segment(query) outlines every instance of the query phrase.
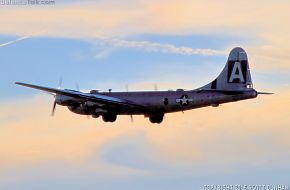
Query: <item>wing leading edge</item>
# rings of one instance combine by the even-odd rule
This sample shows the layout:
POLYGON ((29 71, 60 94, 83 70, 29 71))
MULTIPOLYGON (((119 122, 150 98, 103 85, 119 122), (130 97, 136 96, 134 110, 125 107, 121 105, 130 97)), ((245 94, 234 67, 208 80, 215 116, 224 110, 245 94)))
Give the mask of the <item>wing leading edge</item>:
POLYGON ((98 103, 106 104, 123 106, 127 106, 135 108, 140 108, 144 109, 147 108, 143 105, 137 104, 133 102, 123 99, 117 98, 99 94, 95 94, 85 93, 77 91, 63 89, 59 89, 46 87, 36 85, 28 84, 20 82, 16 82, 15 84, 44 91, 57 94, 63 95, 78 99, 81 101, 90 101, 98 103))

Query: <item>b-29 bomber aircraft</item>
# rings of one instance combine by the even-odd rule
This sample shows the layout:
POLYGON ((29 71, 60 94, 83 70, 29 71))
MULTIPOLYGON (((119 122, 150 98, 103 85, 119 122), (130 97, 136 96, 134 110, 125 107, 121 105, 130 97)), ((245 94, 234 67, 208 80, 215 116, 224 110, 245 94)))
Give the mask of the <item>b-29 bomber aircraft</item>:
POLYGON ((253 87, 248 60, 246 52, 241 47, 235 47, 230 53, 226 65, 218 77, 208 84, 199 88, 192 90, 185 90, 179 89, 175 91, 155 91, 123 92, 100 92, 96 90, 91 90, 90 93, 86 93, 79 91, 67 89, 62 89, 52 88, 17 82, 16 84, 48 92, 53 94, 55 98, 52 111, 54 115, 56 105, 67 106, 69 110, 77 114, 86 115, 90 115, 95 118, 97 118, 101 116, 104 122, 115 122, 118 115, 143 115, 149 118, 150 122, 160 124, 163 120, 165 113, 182 112, 188 110, 209 106, 217 107, 221 104, 243 100, 255 98, 260 94, 270 94, 272 93, 261 92, 257 92, 253 87))

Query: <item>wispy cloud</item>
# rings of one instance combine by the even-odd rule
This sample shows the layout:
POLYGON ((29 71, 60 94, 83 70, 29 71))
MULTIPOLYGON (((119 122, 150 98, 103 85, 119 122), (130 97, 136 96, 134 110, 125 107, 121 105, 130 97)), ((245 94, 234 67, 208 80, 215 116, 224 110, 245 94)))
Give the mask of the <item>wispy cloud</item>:
POLYGON ((143 50, 147 52, 155 52, 168 53, 184 55, 188 56, 195 55, 210 56, 227 55, 228 52, 223 50, 210 49, 206 49, 194 48, 182 46, 176 46, 173 44, 166 43, 164 44, 156 42, 148 41, 142 41, 126 40, 114 38, 110 38, 100 37, 99 36, 97 45, 104 46, 105 50, 99 52, 96 56, 96 58, 102 58, 108 55, 112 49, 117 48, 131 48, 143 50))
POLYGON ((15 43, 28 39, 29 39, 33 37, 44 33, 46 31, 44 30, 41 31, 36 33, 34 33, 30 35, 23 36, 11 41, 10 41, 0 44, 0 47, 3 47, 14 44, 15 43))
POLYGON ((154 148, 148 145, 148 148, 153 149, 160 159, 167 162, 173 161, 177 166, 179 161, 194 161, 199 164, 220 162, 224 164, 241 162, 257 164, 261 164, 261 158, 266 165, 272 163, 270 157, 275 155, 275 150, 280 149, 279 157, 285 154, 290 147, 289 129, 289 117, 287 117, 290 102, 286 101, 281 105, 280 100, 289 98, 289 91, 283 91, 282 95, 268 96, 262 96, 257 99, 224 105, 218 109, 206 108, 187 112, 183 115, 179 113, 173 114, 168 114, 162 125, 162 129, 157 130, 147 126, 154 125, 141 116, 136 116, 133 124, 128 117, 118 117, 118 121, 111 125, 98 120, 96 128, 96 120, 73 114, 63 107, 57 107, 57 114, 53 119, 49 116, 50 106, 46 96, 37 96, 32 100, 21 103, 13 101, 1 105, 0 115, 17 119, 9 120, 0 120, 0 137, 1 141, 0 148, 0 167, 11 167, 21 165, 34 164, 47 161, 62 160, 73 162, 86 162, 90 156, 97 155, 98 161, 102 160, 100 152, 109 143, 118 144, 121 137, 132 136, 141 134, 150 145, 154 144, 154 148), (269 116, 262 120, 259 114, 269 116), (232 115, 225 120, 224 115, 232 115), (210 113, 211 118, 205 121, 210 113), (195 151, 188 151, 190 148, 195 151), (13 109, 17 106, 17 110, 13 109))
MULTIPOLYGON (((224 0, 216 2, 208 0, 202 1, 177 0, 167 1, 163 0, 151 1, 139 0, 141 1, 126 1, 121 3, 113 1, 92 1, 85 3, 62 6, 57 6, 53 8, 44 8, 40 9, 35 7, 30 9, 15 8, 11 9, 1 9, 0 23, 1 23, 0 33, 19 36, 26 35, 45 28, 47 29, 46 36, 82 38, 83 39, 92 38, 97 34, 122 37, 138 34, 171 34, 176 35, 191 34, 219 34, 243 36, 252 36, 257 40, 264 43, 254 45, 250 42, 235 45, 242 45, 248 50, 251 55, 251 61, 255 62, 258 69, 271 69, 276 68, 289 70, 289 40, 288 36, 290 27, 282 21, 289 19, 288 9, 289 5, 289 1, 263 1, 262 5, 260 1, 244 1, 234 5, 228 0, 224 0), (246 7, 248 14, 244 14, 244 9, 236 9, 237 4, 240 7, 246 7), (43 15, 40 17, 35 17, 35 15, 43 15)), ((193 50, 182 47, 174 47, 165 45, 150 44, 142 42, 136 44, 146 46, 147 50, 156 51, 158 46, 158 51, 180 52, 183 54, 193 54, 195 53, 212 54, 212 51, 207 51, 193 50)), ((125 43, 120 41, 116 44, 130 46, 137 43, 125 43)), ((113 50, 105 50, 99 57, 105 56, 113 50)))
POLYGON ((14 43, 18 42, 31 38, 31 36, 25 36, 18 38, 14 40, 4 43, 0 44, 0 47, 2 47, 14 44, 14 43))
MULTIPOLYGON (((184 113, 168 114, 164 122, 158 129, 145 118, 138 116, 134 117, 134 123, 130 123, 130 118, 123 116, 119 117, 116 123, 110 124, 94 119, 87 120, 86 117, 73 114, 63 107, 58 107, 56 116, 52 119, 49 115, 51 106, 45 95, 38 96, 31 100, 21 102, 17 101, 1 103, 0 114, 0 185, 10 182, 9 187, 21 182, 29 176, 33 174, 32 178, 35 182, 35 177, 55 182, 64 179, 82 179, 92 172, 92 177, 85 180, 86 184, 98 180, 105 185, 109 185, 113 177, 123 176, 132 184, 138 174, 142 183, 148 182, 148 178, 157 178, 164 175, 164 171, 173 173, 166 174, 166 180, 168 175, 173 180, 180 180, 180 175, 170 175, 179 172, 187 179, 191 177, 199 178, 206 175, 205 181, 210 181, 216 179, 217 174, 225 179, 228 178, 228 170, 233 176, 242 175, 248 172, 253 173, 269 171, 274 171, 271 175, 271 183, 279 179, 280 169, 284 172, 280 175, 289 176, 289 159, 290 135, 289 100, 281 103, 281 99, 286 100, 289 95, 289 91, 281 91, 281 95, 259 97, 258 99, 224 105, 218 108, 207 108, 190 111, 184 113), (49 175, 41 167, 49 166, 49 175), (31 174, 33 168, 37 168, 37 172, 31 174), (246 171, 239 166, 250 168, 246 171), (26 168, 28 172, 20 173, 26 168), (2 120, 3 116, 10 118, 2 120), (72 169, 68 170, 67 163, 72 169)), ((255 175, 253 180, 264 180, 261 176, 255 175)), ((77 180, 69 184, 75 185, 77 180)), ((244 179, 248 179, 248 174, 244 179)), ((161 181, 158 185, 162 185, 161 181)))

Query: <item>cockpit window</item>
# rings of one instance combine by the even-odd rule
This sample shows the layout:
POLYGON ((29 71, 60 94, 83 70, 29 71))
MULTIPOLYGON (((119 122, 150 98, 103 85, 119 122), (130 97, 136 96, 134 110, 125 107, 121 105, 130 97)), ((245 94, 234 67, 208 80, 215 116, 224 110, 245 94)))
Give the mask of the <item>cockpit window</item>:
POLYGON ((245 87, 249 88, 253 88, 253 85, 251 84, 247 84, 247 86, 245 87))

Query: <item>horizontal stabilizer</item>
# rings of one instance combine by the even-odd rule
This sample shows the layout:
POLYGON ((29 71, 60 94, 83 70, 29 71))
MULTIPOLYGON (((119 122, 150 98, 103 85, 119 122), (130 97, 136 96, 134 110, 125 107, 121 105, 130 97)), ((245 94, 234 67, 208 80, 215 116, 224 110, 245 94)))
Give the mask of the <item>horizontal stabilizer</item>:
POLYGON ((257 92, 258 94, 265 95, 271 95, 275 93, 267 92, 257 92))

